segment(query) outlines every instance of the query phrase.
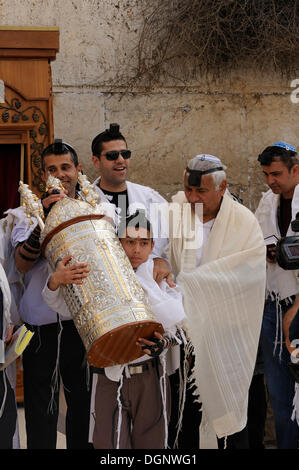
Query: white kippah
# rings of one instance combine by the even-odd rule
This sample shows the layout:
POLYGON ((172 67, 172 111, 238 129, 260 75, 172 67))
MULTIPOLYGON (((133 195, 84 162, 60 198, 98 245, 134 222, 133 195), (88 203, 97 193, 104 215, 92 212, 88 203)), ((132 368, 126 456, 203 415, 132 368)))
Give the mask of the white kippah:
POLYGON ((222 163, 220 159, 212 155, 206 154, 200 154, 192 158, 188 163, 188 168, 191 170, 201 170, 204 166, 206 170, 209 166, 209 163, 205 166, 203 162, 208 162, 213 164, 212 167, 217 166, 223 167, 223 171, 227 167, 222 163))
POLYGON ((208 161, 217 163, 222 164, 221 160, 218 158, 212 155, 206 154, 200 154, 196 156, 190 161, 197 160, 204 161, 208 161))

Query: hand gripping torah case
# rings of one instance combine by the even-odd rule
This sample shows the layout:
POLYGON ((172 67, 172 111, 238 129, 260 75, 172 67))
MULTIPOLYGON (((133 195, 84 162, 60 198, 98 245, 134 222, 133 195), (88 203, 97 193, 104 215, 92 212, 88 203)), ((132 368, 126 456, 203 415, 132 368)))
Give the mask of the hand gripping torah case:
POLYGON ((104 367, 127 363, 136 359, 144 354, 140 347, 135 344, 138 337, 150 338, 156 330, 163 334, 164 330, 161 324, 157 322, 148 304, 143 290, 115 232, 112 221, 100 213, 99 209, 83 201, 65 197, 54 205, 47 218, 41 236, 42 255, 47 259, 54 271, 58 262, 70 254, 72 258, 71 263, 75 264, 84 262, 88 264, 89 274, 82 285, 71 284, 62 286, 63 296, 86 349, 89 364, 95 367, 104 367))

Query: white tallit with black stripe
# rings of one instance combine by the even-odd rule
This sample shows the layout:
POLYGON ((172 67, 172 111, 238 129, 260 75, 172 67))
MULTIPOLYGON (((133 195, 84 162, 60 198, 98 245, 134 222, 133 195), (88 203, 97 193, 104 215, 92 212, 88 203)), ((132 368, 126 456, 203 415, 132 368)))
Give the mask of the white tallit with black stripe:
MULTIPOLYGON (((211 426, 219 438, 233 434, 243 429, 247 421, 248 392, 255 364, 265 297, 266 267, 266 255, 263 237, 256 218, 249 210, 225 194, 220 208, 204 248, 200 266, 196 267, 196 251, 188 248, 183 238, 175 238, 170 241, 169 250, 170 261, 177 277, 177 282, 182 290, 189 334, 195 350, 195 362, 194 373, 202 404, 204 420, 211 426)), ((184 193, 180 192, 172 200, 182 205, 187 202, 184 193)))

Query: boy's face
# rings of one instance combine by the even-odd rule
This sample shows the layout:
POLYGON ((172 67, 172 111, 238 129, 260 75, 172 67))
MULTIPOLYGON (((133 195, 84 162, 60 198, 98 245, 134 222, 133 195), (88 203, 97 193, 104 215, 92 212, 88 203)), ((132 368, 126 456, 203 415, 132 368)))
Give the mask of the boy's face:
POLYGON ((142 263, 146 262, 154 247, 154 243, 150 235, 149 231, 145 228, 127 227, 126 231, 126 235, 124 238, 120 238, 120 241, 130 261, 133 268, 138 268, 142 263))

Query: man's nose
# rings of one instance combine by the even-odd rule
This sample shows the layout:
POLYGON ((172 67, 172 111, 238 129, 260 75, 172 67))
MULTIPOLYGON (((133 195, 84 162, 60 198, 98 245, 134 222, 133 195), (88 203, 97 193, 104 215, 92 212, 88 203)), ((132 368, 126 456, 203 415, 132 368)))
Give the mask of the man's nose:
POLYGON ((123 163, 125 161, 121 153, 119 151, 118 157, 116 161, 116 162, 120 163, 119 162, 123 163))
POLYGON ((54 176, 59 179, 62 179, 64 177, 65 173, 63 169, 58 168, 56 171, 54 176))
POLYGON ((193 203, 200 202, 200 196, 196 193, 191 192, 189 195, 189 199, 188 197, 190 203, 193 203))
POLYGON ((268 185, 270 186, 275 182, 275 178, 271 175, 267 175, 266 180, 268 185))

